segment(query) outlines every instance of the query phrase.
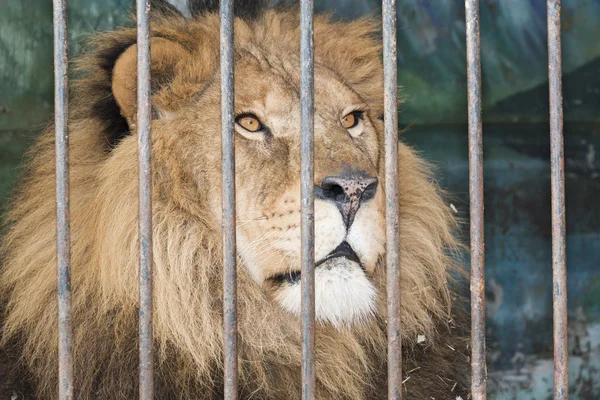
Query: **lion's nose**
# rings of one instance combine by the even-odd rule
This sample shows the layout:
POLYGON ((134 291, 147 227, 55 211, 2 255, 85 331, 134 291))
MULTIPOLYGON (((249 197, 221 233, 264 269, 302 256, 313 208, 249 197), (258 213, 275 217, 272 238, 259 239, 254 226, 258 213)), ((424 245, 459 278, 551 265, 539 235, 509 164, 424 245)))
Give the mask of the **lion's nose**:
POLYGON ((363 203, 371 199, 375 196, 378 184, 378 178, 367 176, 347 176, 341 175, 339 176, 330 176, 323 179, 320 186, 315 185, 315 194, 316 198, 333 202, 341 212, 345 224, 348 229, 351 226, 358 210, 363 203))

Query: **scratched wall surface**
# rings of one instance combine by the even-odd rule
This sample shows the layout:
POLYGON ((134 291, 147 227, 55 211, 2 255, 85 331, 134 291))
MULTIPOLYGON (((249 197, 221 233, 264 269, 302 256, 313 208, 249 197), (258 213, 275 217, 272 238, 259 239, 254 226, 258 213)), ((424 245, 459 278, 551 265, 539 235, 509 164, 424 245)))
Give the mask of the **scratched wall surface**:
MULTIPOLYGON (((489 124, 484 126, 486 275, 488 339, 491 348, 488 359, 491 376, 498 382, 494 398, 542 399, 551 398, 552 372, 552 301, 549 140, 547 124, 489 124)), ((600 124, 566 124, 565 137, 567 221, 567 247, 570 337, 570 376, 572 398, 600 399, 600 269, 600 210, 598 206, 600 195, 600 162, 595 156, 600 144, 600 124)), ((468 175, 466 126, 436 126, 411 128, 403 135, 405 141, 414 145, 437 166, 441 184, 453 193, 452 203, 461 217, 468 219, 468 175)), ((468 226, 463 230, 467 241, 468 226)))
MULTIPOLYGON (((401 119, 406 123, 459 122, 466 121, 463 110, 466 106, 464 61, 465 53, 464 1, 444 0, 398 0, 399 28, 399 82, 405 86, 405 93, 410 100, 401 119)), ((488 109, 497 102, 514 94, 531 89, 546 81, 547 57, 545 0, 482 0, 480 4, 481 22, 481 42, 483 106, 488 109)), ((563 0, 562 36, 564 47, 564 72, 569 73, 600 56, 600 41, 590 39, 599 36, 600 0, 563 0)), ((528 109, 527 118, 545 119, 548 115, 528 109)), ((495 114, 487 113, 487 120, 497 119, 495 114)), ((593 110, 582 103, 577 105, 582 109, 593 110)), ((521 113, 514 113, 513 117, 519 118, 521 113)))
MULTIPOLYGON (((484 94, 485 216, 489 353, 492 399, 550 399, 552 382, 551 287, 549 143, 547 120, 548 104, 545 0, 481 0, 482 53, 484 94)), ((565 146, 567 177, 567 250, 569 298, 571 399, 600 399, 600 194, 600 162, 596 154, 600 140, 600 0, 563 0, 563 44, 565 108, 565 146)), ((465 66, 463 2, 459 0, 398 0, 399 80, 405 100, 400 115, 404 140, 437 165, 440 183, 456 196, 450 200, 461 217, 468 218, 468 180, 467 157, 465 66)), ((15 180, 23 153, 52 113, 51 5, 49 1, 0 0, 0 204, 4 203, 15 180)), ((78 53, 87 34, 128 23, 133 0, 69 0, 71 54, 78 53)), ((380 0, 316 0, 318 11, 333 10, 337 18, 355 18, 366 14, 379 15, 380 0)), ((468 237, 468 224, 462 232, 468 237)))
MULTIPOLYGON (((45 0, 24 1, 20 0, 0 0, 0 201, 1 205, 8 196, 18 172, 18 167, 25 149, 43 128, 53 109, 52 10, 52 2, 45 0)), ((132 5, 131 0, 70 0, 68 16, 69 22, 70 55, 80 51, 86 37, 96 31, 109 29, 128 22, 132 5)))

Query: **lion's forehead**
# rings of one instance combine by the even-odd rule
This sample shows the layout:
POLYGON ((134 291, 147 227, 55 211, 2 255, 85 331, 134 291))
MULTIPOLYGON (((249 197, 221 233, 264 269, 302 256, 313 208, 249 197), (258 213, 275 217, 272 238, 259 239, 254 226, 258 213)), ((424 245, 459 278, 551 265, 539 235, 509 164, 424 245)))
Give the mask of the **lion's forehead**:
MULTIPOLYGON (((249 55, 240 59, 236 67, 236 100, 240 103, 239 107, 252 107, 269 114, 279 114, 285 116, 281 121, 286 123, 296 115, 299 119, 300 85, 299 64, 292 55, 288 55, 291 60, 286 60, 286 56, 280 52, 273 55, 264 54, 265 61, 258 61, 255 54, 249 55)), ((363 104, 363 101, 357 93, 344 83, 344 78, 325 65, 316 64, 314 71, 314 83, 315 113, 324 117, 332 117, 348 106, 363 104)))

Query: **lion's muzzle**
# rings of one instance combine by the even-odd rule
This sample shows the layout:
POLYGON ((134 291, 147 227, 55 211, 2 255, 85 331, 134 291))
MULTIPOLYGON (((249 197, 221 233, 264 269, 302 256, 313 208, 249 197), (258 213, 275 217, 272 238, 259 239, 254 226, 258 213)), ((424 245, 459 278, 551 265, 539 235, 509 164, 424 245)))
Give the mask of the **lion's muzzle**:
POLYGON ((320 186, 315 185, 315 196, 319 199, 333 202, 339 210, 342 215, 346 229, 351 226, 358 211, 361 205, 375 196, 378 184, 378 179, 361 172, 351 172, 336 176, 329 176, 323 179, 320 186))

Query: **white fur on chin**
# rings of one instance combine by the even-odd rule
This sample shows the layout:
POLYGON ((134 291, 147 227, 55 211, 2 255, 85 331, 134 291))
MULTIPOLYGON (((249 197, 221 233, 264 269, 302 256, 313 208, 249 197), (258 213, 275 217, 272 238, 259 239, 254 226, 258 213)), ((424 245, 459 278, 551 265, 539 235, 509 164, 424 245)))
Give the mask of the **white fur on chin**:
MULTIPOLYGON (((315 319, 319 322, 329 322, 337 328, 358 323, 374 314, 376 289, 357 263, 344 258, 335 258, 316 268, 315 273, 315 319)), ((282 307, 297 316, 301 316, 301 283, 297 282, 292 284, 284 283, 278 291, 276 296, 282 307)))

